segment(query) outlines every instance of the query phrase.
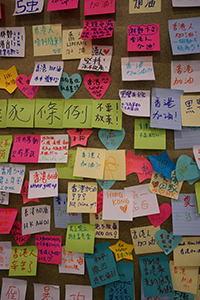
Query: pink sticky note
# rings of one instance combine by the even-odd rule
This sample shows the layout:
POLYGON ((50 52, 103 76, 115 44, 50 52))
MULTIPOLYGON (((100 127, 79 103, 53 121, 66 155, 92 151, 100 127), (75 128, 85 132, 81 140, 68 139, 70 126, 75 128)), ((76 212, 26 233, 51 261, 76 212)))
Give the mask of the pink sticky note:
POLYGON ((134 172, 137 173, 143 173, 143 171, 141 171, 141 169, 142 163, 144 158, 142 157, 137 156, 135 155, 130 151, 128 151, 126 155, 126 176, 134 172))
POLYGON ((160 208, 160 212, 159 214, 149 215, 147 216, 149 220, 152 224, 155 228, 156 227, 160 225, 166 220, 169 218, 172 213, 172 209, 171 205, 167 204, 169 203, 165 203, 163 204, 158 208, 160 208))
POLYGON ((97 196, 97 213, 94 214, 96 215, 98 214, 102 211, 103 207, 103 191, 101 191, 97 196))
POLYGON ((78 8, 78 6, 79 0, 69 0, 65 1, 61 0, 54 1, 56 0, 49 0, 47 8, 47 11, 54 11, 61 10, 74 9, 78 8))
POLYGON ((0 208, 0 234, 9 234, 14 222, 18 212, 18 210, 14 208, 0 208))
POLYGON ((84 0, 84 15, 93 15, 106 14, 115 13, 115 0, 84 0))
POLYGON ((22 226, 21 222, 20 222, 16 220, 13 225, 11 230, 12 234, 19 246, 20 246, 26 242, 31 236, 31 234, 25 235, 22 236, 22 226))
POLYGON ((101 73, 97 79, 97 76, 91 72, 84 77, 84 83, 87 89, 94 98, 99 100, 100 99, 102 98, 109 86, 111 81, 111 76, 107 73, 101 73))
POLYGON ((80 38, 83 39, 95 39, 112 37, 113 32, 114 28, 114 20, 84 20, 83 30, 81 35, 80 38))
POLYGON ((142 182, 146 179, 149 178, 151 178, 153 174, 153 167, 150 161, 149 161, 145 158, 143 156, 143 163, 142 161, 141 171, 137 173, 139 182, 141 183, 142 182), (142 172, 143 170, 143 174, 142 172))
POLYGON ((71 139, 71 143, 70 147, 72 147, 76 145, 81 145, 86 146, 88 138, 92 134, 93 130, 85 129, 75 128, 73 129, 67 130, 67 132, 69 135, 71 139))
POLYGON ((32 77, 32 73, 29 78, 25 75, 21 74, 16 79, 16 84, 23 94, 30 99, 33 100, 39 88, 39 86, 30 86, 29 84, 32 77))
POLYGON ((1 5, 1 0, 0 3, 0 20, 2 18, 1 5))
POLYGON ((39 200, 38 198, 28 199, 28 192, 29 182, 30 181, 26 180, 21 190, 21 194, 23 198, 23 204, 25 204, 31 201, 38 202, 39 204, 39 200))
POLYGON ((15 135, 15 138, 12 150, 11 157, 11 162, 15 162, 32 163, 37 163, 38 161, 39 155, 40 139, 40 135, 15 135))
POLYGON ((62 238, 63 237, 59 236, 39 235, 35 235, 35 245, 38 249, 38 262, 44 263, 55 264, 61 264, 61 254, 62 238))
POLYGON ((160 35, 159 24, 144 24, 140 25, 129 25, 128 27, 127 48, 128 51, 160 51, 160 35))

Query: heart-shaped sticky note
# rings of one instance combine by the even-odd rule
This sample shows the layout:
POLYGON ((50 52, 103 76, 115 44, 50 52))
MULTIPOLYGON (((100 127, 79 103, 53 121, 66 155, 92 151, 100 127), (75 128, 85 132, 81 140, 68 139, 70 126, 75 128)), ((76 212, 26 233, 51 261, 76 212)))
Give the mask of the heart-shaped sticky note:
POLYGON ((31 80, 33 74, 31 74, 29 78, 26 75, 22 74, 16 78, 16 84, 23 94, 29 98, 29 99, 33 100, 39 88, 39 86, 30 86, 29 84, 31 80))
POLYGON ((196 162, 193 161, 192 158, 186 155, 181 155, 178 159, 176 165, 176 176, 178 181, 187 180, 191 180, 199 177, 200 175, 200 170, 199 170, 197 165, 196 162))
POLYGON ((149 220, 152 224, 155 227, 159 226, 161 224, 166 220, 168 219, 166 218, 169 218, 172 213, 172 209, 170 204, 165 203, 163 204, 159 207, 160 211, 160 213, 159 214, 155 214, 147 216, 149 220))
POLYGON ((84 78, 84 83, 87 89, 90 93, 95 99, 101 99, 105 93, 109 86, 111 81, 111 76, 107 73, 101 73, 98 78, 95 74, 91 73, 89 74, 87 74, 84 78))
POLYGON ((173 235, 173 232, 169 233, 165 230, 163 229, 159 229, 155 234, 155 239, 158 245, 164 252, 167 255, 175 249, 181 241, 182 240, 182 236, 177 236, 173 235))
POLYGON ((125 131, 122 127, 122 130, 114 130, 104 129, 100 129, 98 133, 99 138, 103 145, 109 150, 117 150, 121 144, 124 139, 125 135, 125 131))
POLYGON ((58 87, 58 88, 65 99, 68 100, 79 88, 82 82, 82 79, 80 75, 76 73, 74 74, 73 74, 70 78, 66 72, 63 72, 61 78, 60 83, 58 87))
POLYGON ((97 180, 97 182, 101 187, 103 189, 109 189, 113 186, 116 181, 114 180, 97 180))
POLYGON ((31 234, 25 235, 22 236, 22 225, 19 221, 15 221, 14 223, 11 231, 15 239, 19 246, 20 246, 26 242, 31 236, 31 234))
POLYGON ((96 215, 98 214, 102 211, 103 207, 103 191, 101 191, 97 196, 97 213, 94 214, 96 215))

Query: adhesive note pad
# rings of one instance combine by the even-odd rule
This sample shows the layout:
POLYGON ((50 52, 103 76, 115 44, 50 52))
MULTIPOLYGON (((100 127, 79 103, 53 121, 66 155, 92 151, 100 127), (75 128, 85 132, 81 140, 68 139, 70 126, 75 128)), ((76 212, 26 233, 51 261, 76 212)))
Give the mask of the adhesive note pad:
POLYGON ((109 242, 103 242, 105 243, 101 243, 94 246, 94 254, 86 254, 85 257, 87 267, 90 279, 90 281, 92 288, 93 288, 111 283, 120 280, 117 269, 115 260, 114 259, 112 252, 109 248, 110 245, 109 242), (93 269, 94 267, 98 268, 99 272, 98 273, 94 275, 93 273, 93 269), (103 269, 101 263, 103 262, 105 267, 103 269), (110 274, 110 276, 106 276, 106 274, 110 274))
POLYGON ((82 183, 76 182, 68 182, 68 195, 67 212, 70 213, 75 213, 79 212, 88 213, 96 213, 97 211, 97 183, 95 182, 80 182, 82 183))
POLYGON ((28 14, 41 13, 41 12, 43 9, 44 4, 44 0, 37 1, 30 3, 29 0, 23 0, 19 2, 20 1, 16 0, 15 3, 15 10, 13 14, 13 16, 16 16, 28 14), (23 3, 20 3, 21 2, 23 3))
POLYGON ((143 56, 138 57, 122 57, 121 60, 121 65, 122 81, 132 81, 151 80, 155 80, 154 70, 153 65, 153 57, 151 56, 143 56))
POLYGON ((94 224, 95 226, 95 238, 112 239, 118 239, 119 237, 119 221, 105 220, 102 219, 102 212, 98 213, 100 214, 90 214, 90 224, 94 224))
POLYGON ((192 96, 194 95, 184 95, 186 96, 181 96, 181 110, 182 122, 182 126, 192 126, 190 127, 200 126, 200 120, 199 122, 200 114, 200 95, 192 96))
POLYGON ((170 295, 174 293, 170 271, 168 260, 168 257, 164 254, 158 254, 156 255, 140 256, 139 258, 140 268, 145 297, 153 297, 158 296, 170 295))
POLYGON ((40 140, 40 136, 38 135, 15 135, 15 137, 11 155, 11 162, 30 163, 37 163, 38 161, 39 154, 40 140))
POLYGON ((24 165, 10 164, 5 163, 1 163, 0 166, 1 183, 0 187, 0 191, 2 191, 12 193, 20 194, 25 174, 25 167, 24 165))
POLYGON ((177 130, 181 130, 181 111, 180 96, 182 96, 184 91, 180 90, 165 89, 157 88, 153 88, 152 90, 151 111, 151 116, 150 127, 163 128, 177 130))
POLYGON ((11 94, 12 93, 16 90, 17 87, 16 80, 18 76, 18 74, 15 65, 12 66, 12 67, 7 70, 0 70, 0 89, 4 89, 11 94))
POLYGON ((168 20, 168 25, 171 44, 172 50, 173 55, 180 55, 196 53, 200 53, 200 17, 195 17, 197 18, 192 18, 178 19, 168 20))
POLYGON ((160 24, 142 24, 140 25, 128 25, 127 48, 127 51, 160 51, 160 24))
POLYGON ((107 38, 112 37, 112 36, 114 29, 114 20, 84 20, 83 26, 83 30, 80 37, 82 39, 92 39, 107 38))
POLYGON ((107 150, 106 153, 105 161, 104 172, 103 180, 126 180, 126 169, 125 154, 125 150, 107 150))
POLYGON ((49 298, 49 299, 54 300, 59 300, 60 298, 60 286, 54 285, 41 284, 37 283, 33 283, 34 289, 34 299, 37 300, 41 299, 46 300, 49 298))
POLYGON ((182 127, 182 130, 175 130, 174 133, 174 145, 175 149, 187 149, 197 145, 197 140, 199 140, 200 138, 200 128, 194 127, 182 127))
POLYGON ((1 219, 0 226, 0 234, 9 234, 11 230, 16 217, 18 212, 18 210, 14 208, 0 208, 0 221, 1 219))
POLYGON ((33 42, 33 44, 34 56, 38 56, 53 55, 61 54, 62 41, 61 34, 61 24, 42 24, 44 25, 40 25, 32 26, 33 42))
POLYGON ((93 298, 93 291, 91 286, 81 285, 65 285, 65 300, 69 300, 73 299, 70 297, 73 297, 75 299, 79 299, 81 300, 81 297, 83 300, 87 299, 88 300, 92 300, 93 298))
POLYGON ((129 0, 129 14, 142 13, 150 13, 161 12, 161 0, 154 0, 153 2, 147 1, 141 1, 129 0))
POLYGON ((200 6, 200 0, 172 0, 173 6, 176 7, 191 7, 200 6))
POLYGON ((61 236, 41 235, 35 235, 35 246, 37 247, 38 251, 38 262, 42 263, 55 264, 60 264, 61 262, 61 254, 62 238, 61 236))
POLYGON ((56 163, 56 167, 58 174, 58 178, 61 179, 66 179, 79 180, 83 180, 83 177, 74 177, 73 174, 74 167, 76 155, 76 150, 70 150, 72 149, 68 150, 68 162, 66 163, 56 163))
POLYGON ((134 131, 135 129, 134 136, 134 148, 137 149, 166 149, 166 131, 165 129, 155 128, 150 128, 150 119, 140 119, 136 118, 135 120, 135 124, 134 131))
POLYGON ((176 165, 176 164, 170 160, 170 159, 167 152, 166 151, 156 156, 151 156, 149 155, 147 156, 148 158, 151 162, 153 166, 154 171, 159 173, 165 176, 169 179, 171 180, 171 174, 174 169, 175 171, 176 165))
POLYGON ((66 250, 68 251, 72 251, 84 253, 94 253, 94 248, 95 230, 95 226, 92 224, 88 224, 84 223, 80 224, 76 223, 69 223, 68 226, 66 237, 66 250))
POLYGON ((30 85, 37 86, 57 86, 59 85, 62 73, 63 72, 64 62, 60 61, 42 61, 40 62, 35 62, 35 66, 33 74, 31 78, 30 85))
POLYGON ((192 236, 193 237, 183 237, 181 241, 178 246, 174 249, 173 253, 174 261, 175 266, 193 267, 200 266, 200 253, 199 249, 200 241, 200 237, 196 237, 192 236))
POLYGON ((65 246, 62 247, 61 259, 61 263, 59 266, 59 273, 63 273, 74 274, 84 275, 85 268, 85 264, 84 253, 80 253, 76 252, 68 251, 65 250, 65 246))
POLYGON ((1 241, 0 244, 0 249, 2 250, 1 255, 1 260, 2 260, 0 264, 0 270, 9 270, 10 261, 12 250, 12 243, 9 241, 5 242, 1 241))
POLYGON ((61 10, 74 9, 78 8, 78 6, 79 0, 73 0, 63 1, 59 0, 55 2, 54 0, 49 0, 48 2, 47 11, 54 11, 61 10))
POLYGON ((25 27, 0 27, 0 41, 1 47, 0 52, 0 56, 5 57, 24 57, 25 55, 25 27))
POLYGON ((115 13, 115 0, 109 0, 106 2, 102 2, 102 3, 98 0, 90 1, 92 0, 85 0, 84 3, 84 15, 86 16, 91 15, 108 14, 115 13))
POLYGON ((10 278, 2 278, 2 285, 1 296, 1 300, 8 299, 14 297, 14 299, 25 300, 26 296, 27 282, 26 280, 22 280, 10 278))
POLYGON ((3 135, 1 136, 0 137, 0 162, 7 162, 8 160, 9 155, 11 146, 12 144, 12 135, 3 135))
POLYGON ((5 99, 1 99, 0 104, 0 128, 6 128, 6 118, 7 104, 7 100, 5 99))
POLYGON ((9 276, 36 276, 37 272, 37 261, 38 251, 36 246, 18 246, 16 247, 12 247, 12 252, 11 259, 10 263, 9 276))

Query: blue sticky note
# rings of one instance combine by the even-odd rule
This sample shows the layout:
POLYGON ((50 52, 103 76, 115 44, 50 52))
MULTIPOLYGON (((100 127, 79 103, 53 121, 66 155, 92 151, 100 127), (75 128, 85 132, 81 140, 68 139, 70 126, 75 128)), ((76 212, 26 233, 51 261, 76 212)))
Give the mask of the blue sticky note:
POLYGON ((103 242, 105 243, 101 243, 94 246, 94 253, 92 254, 85 254, 85 258, 88 271, 92 288, 105 285, 119 280, 120 278, 117 270, 116 263, 114 259, 112 251, 109 248, 110 245, 109 242, 103 242))
POLYGON ((55 228, 66 228, 68 227, 68 223, 82 223, 82 214, 80 213, 67 213, 67 207, 68 195, 63 193, 62 193, 55 197, 54 198, 54 212, 55 228))
POLYGON ((176 164, 170 160, 170 159, 166 151, 161 154, 157 156, 147 156, 151 163, 152 163, 154 171, 163 175, 169 179, 171 180, 171 172, 176 169, 176 164))
POLYGON ((101 187, 103 189, 109 189, 113 186, 116 181, 114 180, 97 180, 97 182, 101 187))
POLYGON ((165 254, 156 254, 154 255, 140 256, 139 258, 140 268, 145 297, 152 297, 169 295, 174 293, 169 265, 168 258, 165 254))
POLYGON ((144 296, 144 291, 142 281, 141 279, 141 300, 151 300, 149 299, 154 300, 169 300, 169 297, 167 296, 163 296, 151 298, 148 298, 144 296))
POLYGON ((178 159, 176 165, 176 176, 178 181, 180 181, 184 180, 189 182, 189 184, 193 184, 200 176, 200 171, 196 163, 197 162, 194 162, 192 158, 186 155, 181 155, 178 159))
POLYGON ((182 96, 184 92, 183 90, 166 89, 158 88, 153 88, 152 91, 151 106, 151 110, 150 127, 157 128, 171 129, 176 130, 180 130, 182 129, 181 124, 182 126, 181 115, 181 111, 180 96, 182 96))
POLYGON ((105 295, 104 299, 107 300, 114 299, 129 299, 134 300, 134 284, 133 286, 134 280, 134 267, 133 263, 125 262, 117 262, 116 264, 120 279, 120 280, 113 283, 107 284, 105 286, 105 295))
POLYGON ((104 129, 100 129, 98 133, 99 138, 103 145, 109 150, 117 150, 123 141, 125 136, 125 131, 123 127, 122 130, 114 130, 104 129))
POLYGON ((174 145, 175 149, 185 149, 192 148, 197 145, 197 140, 200 140, 200 128, 198 127, 182 127, 182 130, 175 130, 174 133, 174 145))
POLYGON ((82 82, 82 79, 80 75, 76 73, 74 74, 73 74, 70 78, 66 72, 62 72, 62 74, 58 88, 61 93, 66 100, 68 100, 79 88, 82 82))
POLYGON ((184 299, 190 300, 194 300, 194 295, 192 294, 182 292, 178 291, 174 291, 174 295, 170 295, 169 298, 169 300, 186 300, 184 299))

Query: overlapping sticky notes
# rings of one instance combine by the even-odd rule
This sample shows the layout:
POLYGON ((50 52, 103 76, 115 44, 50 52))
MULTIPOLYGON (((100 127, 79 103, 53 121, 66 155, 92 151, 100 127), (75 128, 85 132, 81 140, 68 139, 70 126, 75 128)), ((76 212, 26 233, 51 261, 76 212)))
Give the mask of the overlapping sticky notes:
POLYGON ((65 246, 62 247, 61 258, 61 263, 59 266, 59 273, 63 273, 74 274, 84 275, 85 268, 85 264, 84 253, 80 253, 71 251, 67 251, 65 250, 65 246))
POLYGON ((0 104, 0 128, 6 128, 6 121, 7 105, 7 100, 5 99, 1 99, 0 104))
POLYGON ((187 149, 192 148, 192 147, 197 145, 197 141, 200 137, 200 128, 196 127, 183 127, 182 130, 175 130, 174 133, 174 148, 177 149, 187 149))
POLYGON ((182 96, 184 91, 180 90, 167 89, 157 88, 153 88, 152 90, 151 109, 151 118, 150 127, 159 128, 171 129, 176 130, 180 130, 182 129, 181 116, 181 111, 180 96, 182 96))
POLYGON ((157 199, 157 196, 149 191, 149 184, 142 184, 144 185, 132 186, 128 187, 123 190, 133 193, 132 194, 133 207, 132 214, 132 218, 137 217, 149 215, 156 214, 160 213, 159 207, 157 199))
MULTIPOLYGON (((92 45, 92 57, 90 58, 89 56, 84 58, 81 58, 78 68, 78 70, 90 71, 99 72, 109 72, 110 68, 111 61, 112 57, 113 46, 107 46, 109 45, 104 46, 100 45, 92 45)), ((90 41, 88 40, 87 40, 85 41, 90 41)))
POLYGON ((97 209, 97 183, 95 182, 68 182, 68 193, 67 212, 70 213, 75 213, 79 212, 86 213, 96 213, 97 209))
POLYGON ((103 220, 113 220, 132 221, 132 212, 133 202, 132 193, 127 191, 121 190, 103 190, 103 209, 102 216, 103 220), (110 213, 112 210, 112 214, 110 213))
POLYGON ((62 60, 86 58, 89 59, 92 55, 92 41, 93 40, 89 39, 80 38, 81 32, 82 32, 82 28, 80 29, 75 29, 63 30, 62 43, 62 60))
POLYGON ((41 61, 39 62, 35 62, 35 66, 33 74, 31 78, 30 85, 37 86, 58 86, 60 82, 61 76, 63 71, 64 63, 63 61, 41 61))
POLYGON ((9 155, 11 146, 12 144, 12 135, 3 135, 1 136, 0 137, 0 162, 7 162, 8 160, 9 155))
POLYGON ((146 90, 119 90, 119 96, 121 100, 121 109, 124 114, 132 116, 136 116, 149 117, 150 115, 150 91, 146 90))
POLYGON ((135 129, 134 136, 134 148, 137 149, 166 149, 166 131, 165 129, 155 128, 150 128, 150 119, 137 119, 139 118, 135 119, 135 124, 134 131, 135 129))
POLYGON ((20 222, 16 220, 13 225, 11 231, 14 238, 19 246, 20 246, 26 242, 31 236, 31 234, 27 235, 23 235, 22 237, 22 226, 21 222, 20 222))
POLYGON ((103 243, 97 244, 94 247, 94 254, 85 254, 85 258, 88 271, 92 288, 98 287, 99 286, 106 285, 109 283, 118 281, 120 279, 118 273, 115 260, 114 259, 112 252, 109 248, 110 245, 108 241, 103 243), (99 271, 98 273, 94 275, 93 272, 93 268, 96 267, 100 270, 99 271), (102 259, 97 259, 100 257, 104 257, 103 262, 105 263, 105 267, 103 268, 101 267, 102 261, 102 259), (110 276, 106 276, 106 274, 110 274, 110 276))
POLYGON ((158 245, 164 252, 167 256, 170 253, 178 246, 182 239, 182 236, 178 235, 180 236, 173 235, 173 231, 169 233, 165 230, 163 229, 159 229, 155 234, 155 239, 158 245))
POLYGON ((93 132, 93 130, 77 128, 72 129, 66 131, 69 135, 71 139, 70 147, 72 147, 76 145, 80 145, 85 146, 87 145, 87 142, 89 137, 93 132))
POLYGON ((41 235, 35 235, 35 246, 37 247, 38 251, 38 262, 53 264, 60 264, 61 262, 61 254, 62 238, 61 236, 41 235))
POLYGON ((68 226, 66 237, 66 245, 65 249, 68 251, 72 251, 84 253, 94 253, 94 249, 95 229, 95 225, 91 224, 83 223, 82 224, 76 223, 69 223, 68 226))
POLYGON ((15 2, 15 10, 13 14, 13 16, 16 16, 28 14, 41 13, 41 12, 43 9, 44 4, 44 0, 37 1, 30 3, 29 0, 24 0, 19 2, 23 2, 24 3, 20 5, 18 0, 17 2, 17 0, 15 2))
POLYGON ((195 267, 200 265, 200 254, 199 250, 200 238, 198 237, 190 236, 192 237, 183 237, 181 241, 174 251, 173 253, 174 261, 175 266, 185 266, 190 267, 194 266, 195 267))
POLYGON ((70 150, 72 149, 68 150, 68 162, 66 163, 56 163, 56 167, 58 174, 58 178, 63 179, 84 180, 83 179, 83 177, 77 177, 73 176, 74 165, 76 156, 76 150, 70 150))
POLYGON ((1 253, 1 257, 0 270, 9 270, 10 261, 12 250, 12 243, 9 241, 1 241, 0 244, 1 253))
POLYGON ((81 285, 65 285, 65 300, 69 300, 73 299, 70 297, 73 297, 75 299, 80 299, 82 298, 83 300, 87 299, 88 300, 92 300, 93 298, 93 291, 91 286, 81 285))
POLYGON ((83 30, 80 37, 82 39, 92 39, 107 38, 112 37, 114 29, 114 20, 110 19, 111 20, 84 20, 83 26, 83 30))
POLYGON ((60 298, 60 286, 54 285, 50 285, 37 283, 33 283, 34 289, 34 298, 37 299, 41 299, 45 300, 48 299, 55 300, 59 300, 60 298))
POLYGON ((170 204, 166 203, 163 204, 159 207, 160 211, 160 213, 149 215, 147 216, 149 220, 152 224, 155 228, 156 227, 160 225, 171 216, 172 212, 172 208, 170 204))
POLYGON ((104 171, 103 180, 126 180, 126 171, 125 154, 125 150, 107 150, 106 153, 104 171))
POLYGON ((147 156, 148 158, 151 162, 153 166, 154 171, 159 173, 165 176, 169 179, 171 180, 171 174, 174 169, 175 171, 176 165, 176 164, 170 160, 170 159, 167 152, 166 151, 156 156, 147 156))
POLYGON ((133 260, 133 256, 132 253, 133 249, 135 246, 131 244, 128 244, 121 240, 119 240, 116 244, 109 247, 113 252, 114 252, 116 261, 118 261, 124 259, 133 260))
POLYGON ((27 282, 26 280, 22 280, 10 278, 2 278, 2 283, 1 300, 8 298, 7 299, 14 297, 16 299, 25 300, 26 296, 27 282))
POLYGON ((95 238, 112 239, 118 239, 119 237, 119 221, 115 220, 116 221, 108 220, 103 220, 102 217, 102 212, 98 213, 100 214, 90 214, 90 224, 94 224, 95 226, 95 238))
POLYGON ((188 7, 192 6, 190 7, 200 6, 200 0, 172 0, 172 3, 174 7, 188 7))
POLYGON ((127 51, 160 51, 160 24, 143 24, 139 25, 128 25, 127 40, 127 51))
POLYGON ((178 159, 176 165, 176 176, 178 181, 182 181, 180 180, 187 181, 190 185, 193 184, 200 176, 200 171, 196 163, 197 162, 194 162, 192 158, 186 155, 180 155, 178 159))
POLYGON ((20 194, 25 173, 25 167, 24 165, 10 164, 6 163, 2 163, 0 164, 1 180, 1 191, 12 193, 20 194))
POLYGON ((154 70, 153 65, 153 57, 151 56, 143 56, 139 57, 122 57, 121 60, 121 65, 122 81, 132 81, 151 80, 155 80, 154 70))
POLYGON ((17 75, 16 82, 17 86, 23 94, 29 98, 29 99, 33 100, 39 88, 39 86, 30 86, 29 84, 32 77, 32 73, 29 77, 29 79, 26 75, 22 74, 18 76, 17 75))
POLYGON ((170 268, 173 286, 174 288, 174 290, 179 290, 177 291, 195 294, 197 294, 198 280, 198 272, 199 268, 198 266, 194 267, 184 267, 176 266, 174 263, 174 261, 170 261, 170 268))
POLYGON ((0 41, 1 46, 2 44, 0 51, 0 56, 5 57, 24 57, 25 55, 25 27, 0 27, 1 34, 0 41), (16 36, 17 38, 17 43, 16 40, 16 36))
MULTIPOLYGON (((98 77, 94 74, 92 73, 88 73, 84 78, 84 83, 86 88, 93 97, 98 100, 101 99, 107 90, 110 84, 111 80, 111 76, 107 73, 101 73, 98 77)), ((111 110, 112 109, 108 110, 111 111, 111 110)))
POLYGON ((10 69, 6 70, 0 70, 0 89, 4 89, 8 91, 10 94, 14 92, 15 91, 17 87, 16 83, 16 79, 18 75, 15 65, 13 65, 10 69))
POLYGON ((51 210, 51 205, 36 205, 38 206, 34 206, 22 207, 21 213, 22 217, 22 235, 37 233, 45 231, 50 231, 51 210))
POLYGON ((37 272, 37 263, 38 251, 36 246, 15 246, 17 247, 12 247, 12 252, 11 256, 9 272, 9 276, 36 276, 37 272))
POLYGON ((27 180, 25 180, 24 184, 21 190, 21 194, 23 198, 23 204, 25 204, 31 201, 36 202, 40 203, 39 202, 39 199, 37 198, 28 199, 28 195, 29 181, 27 180))
POLYGON ((60 83, 58 87, 59 90, 65 99, 68 100, 79 88, 82 82, 82 79, 80 75, 76 73, 73 74, 69 77, 67 73, 65 72, 63 72, 61 78, 60 83))
POLYGON ((59 193, 57 197, 54 197, 54 212, 55 228, 66 228, 68 227, 68 223, 82 223, 82 214, 80 213, 67 213, 67 207, 68 195, 63 193, 59 193))
POLYGON ((187 54, 200 53, 200 49, 199 45, 200 41, 200 34, 199 36, 200 30, 199 24, 200 22, 200 17, 196 17, 194 18, 190 18, 178 19, 168 20, 168 24, 170 39, 172 51, 173 55, 182 55, 187 54), (183 38, 188 37, 187 40, 183 38))
POLYGON ((150 1, 144 2, 146 1, 137 1, 129 0, 129 14, 142 13, 150 13, 161 12, 161 0, 157 0, 152 2, 150 1))
POLYGON ((176 172, 174 169, 171 174, 171 180, 170 180, 161 174, 156 172, 153 173, 149 186, 149 190, 153 193, 178 200, 179 194, 181 190, 183 182, 183 181, 178 182, 177 178, 176 177, 176 172))
POLYGON ((143 226, 145 227, 140 227, 130 228, 130 231, 133 243, 135 246, 134 248, 135 254, 142 254, 159 252, 163 252, 159 246, 157 244, 155 238, 155 234, 159 229, 160 231, 160 226, 158 226, 155 230, 155 227, 153 226, 143 226))
POLYGON ((156 254, 154 255, 140 256, 139 258, 140 268, 145 297, 153 297, 157 296, 158 297, 166 295, 169 295, 174 293, 172 282, 172 278, 171 278, 169 265, 168 258, 165 254, 156 254), (162 278, 167 278, 167 280, 162 280, 162 278), (152 283, 147 285, 146 282, 152 283), (156 268, 156 273, 155 271, 156 268))
POLYGON ((108 14, 115 13, 115 0, 113 0, 103 1, 102 4, 99 0, 95 0, 91 2, 91 0, 85 0, 84 3, 84 15, 86 16, 91 15, 108 14))
POLYGON ((62 41, 61 32, 61 24, 42 24, 44 25, 40 25, 32 26, 33 42, 33 46, 34 56, 35 56, 56 55, 61 54, 62 41))
POLYGON ((64 100, 62 99, 36 99, 35 114, 35 122, 34 127, 39 128, 63 128, 63 116, 64 100))
POLYGON ((35 101, 28 99, 8 99, 8 105, 6 117, 6 127, 28 128, 32 128, 33 126, 34 117, 35 101))
POLYGON ((199 112, 200 106, 200 95, 192 96, 194 95, 188 95, 186 96, 181 96, 181 107, 182 125, 185 126, 200 126, 200 120, 199 122, 200 114, 200 110, 199 112))
POLYGON ((113 186, 116 181, 114 180, 97 180, 98 184, 100 185, 102 189, 109 189, 113 186))
POLYGON ((42 137, 39 135, 15 135, 14 141, 12 149, 11 157, 10 161, 12 162, 29 163, 37 163, 39 158, 40 138, 42 137))
POLYGON ((98 133, 99 138, 103 145, 109 150, 115 150, 119 148, 119 147, 123 141, 125 136, 125 131, 123 127, 122 130, 116 130, 100 129, 98 133))

